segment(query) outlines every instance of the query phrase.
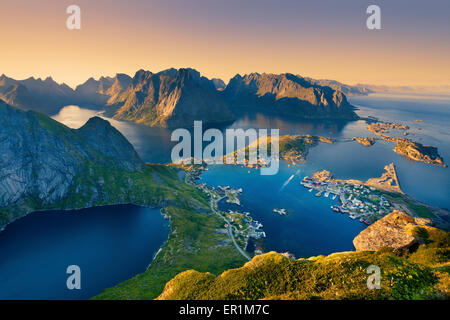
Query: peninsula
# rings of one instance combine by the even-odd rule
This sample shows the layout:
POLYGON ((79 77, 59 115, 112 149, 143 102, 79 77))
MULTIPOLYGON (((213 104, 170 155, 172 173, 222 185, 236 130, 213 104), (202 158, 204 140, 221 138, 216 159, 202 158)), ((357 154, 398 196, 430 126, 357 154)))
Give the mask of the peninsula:
POLYGON ((359 219, 362 223, 370 224, 376 221, 394 209, 398 209, 404 211, 413 216, 423 218, 429 218, 437 225, 445 229, 449 228, 450 219, 450 214, 449 210, 434 207, 420 202, 407 195, 401 190, 399 181, 396 173, 394 164, 392 163, 384 167, 385 171, 380 178, 371 178, 364 182, 356 179, 346 179, 348 180, 335 179, 329 171, 325 170, 314 173, 312 177, 305 177, 301 183, 305 187, 317 191, 316 195, 321 197, 322 193, 335 195, 339 198, 340 206, 331 206, 332 211, 348 214, 351 219, 359 219))

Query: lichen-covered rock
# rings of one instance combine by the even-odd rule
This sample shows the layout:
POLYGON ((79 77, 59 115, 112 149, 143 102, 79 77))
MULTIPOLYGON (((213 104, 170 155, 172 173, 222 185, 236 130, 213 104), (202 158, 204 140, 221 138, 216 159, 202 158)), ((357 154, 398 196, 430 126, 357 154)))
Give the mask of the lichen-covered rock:
POLYGON ((394 211, 363 230, 359 235, 354 238, 353 243, 357 251, 375 251, 381 248, 386 247, 402 250, 408 250, 411 246, 415 245, 418 241, 414 234, 414 229, 419 226, 430 225, 431 223, 430 219, 419 218, 415 218, 401 211, 395 210, 394 211))

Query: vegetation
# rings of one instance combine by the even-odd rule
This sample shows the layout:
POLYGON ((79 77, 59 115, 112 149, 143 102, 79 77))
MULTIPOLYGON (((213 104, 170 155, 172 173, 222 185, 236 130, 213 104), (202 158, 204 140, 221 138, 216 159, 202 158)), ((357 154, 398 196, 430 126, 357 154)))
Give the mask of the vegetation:
POLYGON ((291 260, 280 254, 273 252, 255 257, 241 268, 229 270, 217 277, 210 273, 202 273, 192 270, 180 274, 168 283, 159 299, 415 299, 448 298, 450 284, 448 274, 448 232, 438 231, 439 235, 432 235, 433 243, 421 245, 415 253, 402 256, 387 248, 374 252, 365 251, 336 253, 328 256, 320 256, 307 259, 291 260), (381 290, 371 290, 367 288, 367 268, 371 265, 379 266, 381 270, 381 290), (446 268, 441 266, 441 261, 446 261, 446 268))

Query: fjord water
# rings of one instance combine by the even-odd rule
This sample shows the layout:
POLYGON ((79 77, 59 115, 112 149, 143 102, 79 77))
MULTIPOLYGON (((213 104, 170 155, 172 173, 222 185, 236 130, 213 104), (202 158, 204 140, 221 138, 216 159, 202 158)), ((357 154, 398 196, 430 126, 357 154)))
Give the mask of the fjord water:
POLYGON ((169 228, 158 209, 143 208, 131 205, 118 205, 70 211, 53 211, 33 213, 10 224, 0 234, 0 299, 87 299, 116 284, 144 271, 151 262, 153 257, 168 236, 169 228), (78 265, 81 270, 81 290, 67 290, 66 281, 69 276, 66 272, 68 265, 78 265))
MULTIPOLYGON (((102 290, 144 271, 155 253, 167 237, 168 227, 158 210, 127 206, 110 206, 69 212, 58 211, 34 213, 12 223, 0 235, 0 298, 79 299, 89 298, 102 290), (78 263, 82 272, 82 291, 66 289, 66 267, 78 263)), ((378 141, 371 147, 365 147, 355 142, 340 141, 332 145, 324 144, 311 148, 306 163, 294 166, 281 162, 279 173, 273 176, 261 176, 259 171, 237 166, 211 166, 202 176, 202 181, 214 186, 225 185, 243 188, 241 211, 249 211, 254 218, 263 224, 267 237, 264 243, 264 250, 288 251, 300 258, 353 249, 352 240, 366 225, 343 214, 334 213, 329 207, 337 201, 324 197, 316 197, 299 183, 304 176, 323 169, 329 170, 337 177, 363 179, 381 176, 384 165, 395 162, 402 189, 409 195, 433 205, 450 209, 450 169, 422 163, 409 161, 394 153, 392 144, 378 141), (286 217, 273 213, 273 208, 287 208, 291 214, 286 217)), ((381 120, 398 121, 411 126, 409 138, 422 143, 437 146, 446 163, 450 162, 450 97, 373 95, 366 97, 351 97, 349 101, 360 109, 356 112, 361 116, 375 116, 381 120)), ((346 122, 302 120, 254 113, 244 115, 233 123, 223 128, 280 128, 280 134, 315 134, 339 139, 357 136, 373 136, 366 129, 365 121, 346 122)), ((106 118, 132 143, 144 161, 155 163, 168 163, 174 142, 170 141, 171 130, 166 128, 153 128, 106 118)), ((73 128, 78 128, 99 112, 69 105, 53 118, 73 128)))

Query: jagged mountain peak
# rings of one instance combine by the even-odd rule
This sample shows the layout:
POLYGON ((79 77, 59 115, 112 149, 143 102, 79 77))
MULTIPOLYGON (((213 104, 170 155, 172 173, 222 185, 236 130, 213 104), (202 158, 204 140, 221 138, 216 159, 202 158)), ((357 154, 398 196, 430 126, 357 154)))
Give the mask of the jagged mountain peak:
POLYGON ((354 107, 348 103, 345 96, 339 91, 334 90, 330 87, 313 84, 302 77, 289 73, 277 74, 255 73, 251 73, 243 76, 237 75, 231 79, 223 93, 224 97, 229 103, 238 108, 247 107, 255 108, 272 112, 306 118, 333 118, 356 119, 357 117, 354 111, 354 107))

